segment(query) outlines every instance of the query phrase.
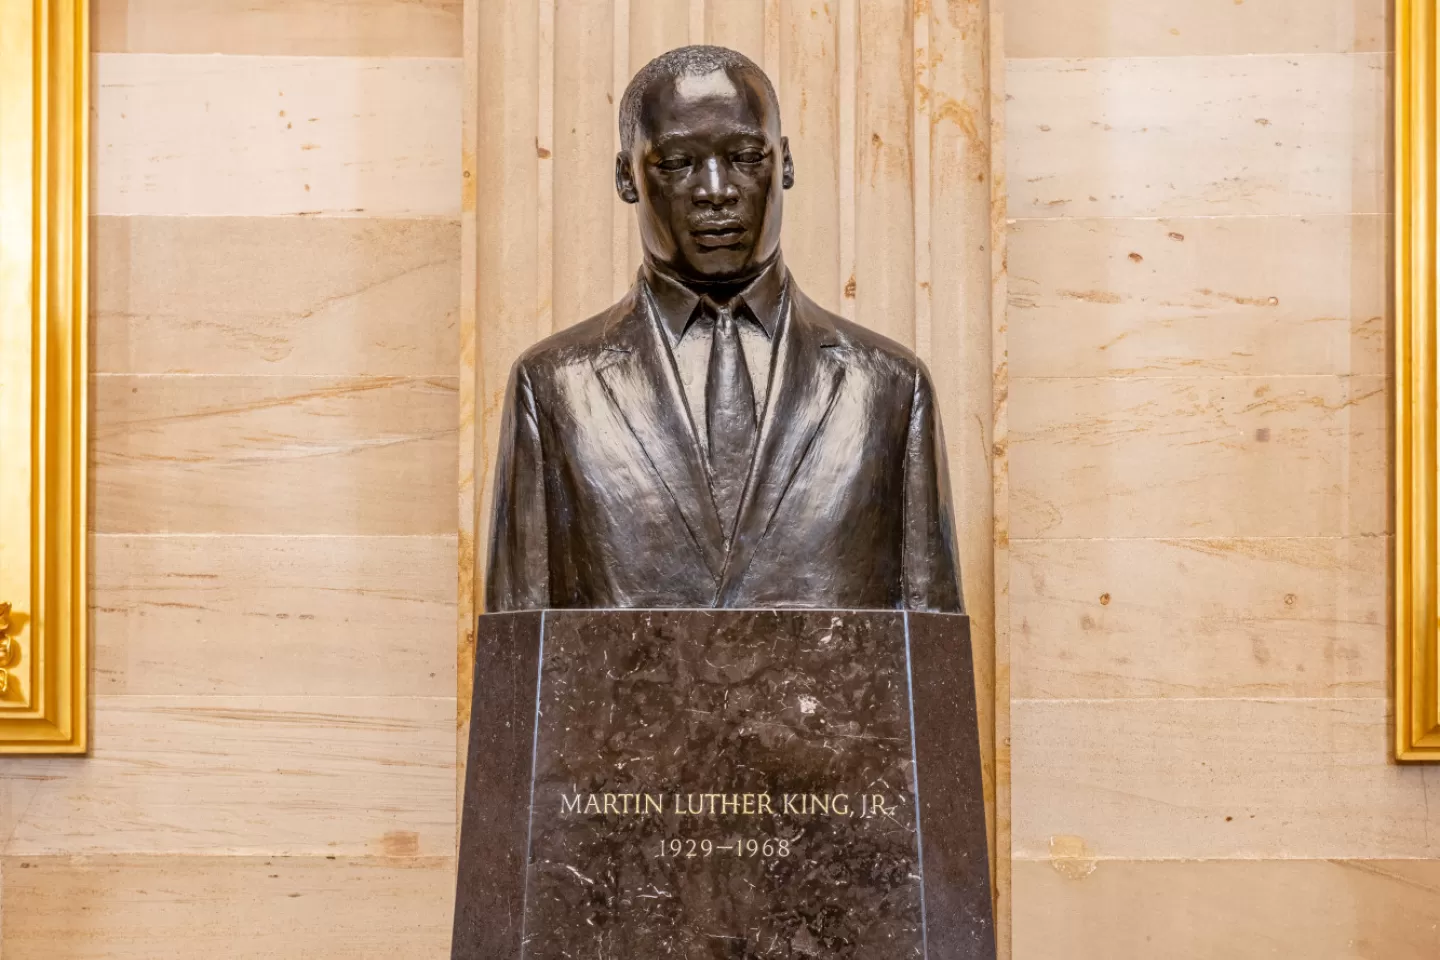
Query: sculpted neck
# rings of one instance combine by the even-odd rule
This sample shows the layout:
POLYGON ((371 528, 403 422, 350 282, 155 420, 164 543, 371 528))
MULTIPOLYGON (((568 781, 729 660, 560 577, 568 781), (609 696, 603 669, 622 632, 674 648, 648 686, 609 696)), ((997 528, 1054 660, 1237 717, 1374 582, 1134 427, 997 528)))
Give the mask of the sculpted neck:
POLYGON ((694 292, 698 296, 707 296, 719 302, 728 302, 774 265, 784 262, 778 246, 775 253, 741 276, 718 281, 697 280, 680 274, 667 265, 656 260, 647 252, 644 258, 646 268, 663 277, 694 292))

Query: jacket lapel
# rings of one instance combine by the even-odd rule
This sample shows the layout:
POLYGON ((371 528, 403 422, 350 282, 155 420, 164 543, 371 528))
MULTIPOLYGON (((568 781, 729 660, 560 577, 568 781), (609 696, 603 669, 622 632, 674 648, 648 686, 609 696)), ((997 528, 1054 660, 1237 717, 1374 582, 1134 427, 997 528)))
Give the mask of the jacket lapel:
POLYGON ((768 533, 771 521, 792 484, 805 455, 834 407, 845 372, 839 338, 822 310, 799 290, 792 278, 789 285, 790 306, 780 336, 755 455, 740 506, 735 537, 727 557, 715 605, 725 606, 733 589, 745 571, 760 541, 768 533))
POLYGON ((611 403, 634 435, 665 490, 676 502, 688 532, 706 561, 712 576, 718 577, 724 565, 723 535, 701 453, 678 377, 656 324, 651 319, 638 286, 616 309, 603 351, 593 363, 611 403))

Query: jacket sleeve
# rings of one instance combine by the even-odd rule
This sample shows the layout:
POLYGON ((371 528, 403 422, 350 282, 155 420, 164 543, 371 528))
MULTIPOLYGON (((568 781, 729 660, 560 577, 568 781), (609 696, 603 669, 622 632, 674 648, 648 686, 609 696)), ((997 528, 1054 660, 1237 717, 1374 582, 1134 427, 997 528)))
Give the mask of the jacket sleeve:
POLYGON ((485 595, 486 612, 539 609, 546 607, 550 597, 547 518, 543 472, 544 464, 536 402, 530 377, 520 362, 515 364, 508 384, 500 435, 493 498, 485 595))
POLYGON ((906 447, 904 510, 903 581, 904 605, 906 609, 941 612, 962 613, 964 608, 956 557, 952 507, 944 441, 929 374, 922 365, 917 365, 906 447))

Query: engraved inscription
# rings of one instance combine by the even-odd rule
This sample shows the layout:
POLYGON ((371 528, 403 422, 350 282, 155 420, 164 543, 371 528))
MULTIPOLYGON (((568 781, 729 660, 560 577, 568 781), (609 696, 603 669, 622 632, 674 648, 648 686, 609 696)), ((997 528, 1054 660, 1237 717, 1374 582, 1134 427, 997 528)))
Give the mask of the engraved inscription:
POLYGON ((560 796, 560 814, 565 817, 611 818, 649 818, 669 823, 670 830, 662 826, 659 838, 651 838, 656 856, 670 859, 705 860, 721 853, 738 858, 788 858, 806 834, 797 818, 894 818, 901 802, 882 793, 823 792, 819 793, 719 792, 717 791, 680 793, 640 792, 567 793, 560 796), (674 836, 682 819, 692 822, 697 818, 720 820, 739 818, 770 817, 768 828, 742 822, 740 831, 696 836, 674 836))
POLYGON ((738 793, 707 792, 668 795, 651 793, 597 793, 561 795, 561 814, 635 816, 672 814, 678 816, 752 816, 777 814, 868 818, 874 816, 892 816, 898 808, 882 793, 784 793, 775 798, 769 793, 738 793))

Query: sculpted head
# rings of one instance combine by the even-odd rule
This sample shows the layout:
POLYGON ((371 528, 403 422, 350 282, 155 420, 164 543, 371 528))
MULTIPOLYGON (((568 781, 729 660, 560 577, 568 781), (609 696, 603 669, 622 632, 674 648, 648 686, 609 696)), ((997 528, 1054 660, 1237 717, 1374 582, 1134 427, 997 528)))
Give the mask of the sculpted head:
POLYGON ((637 205, 640 231, 646 259, 688 284, 738 283, 756 275, 779 254, 783 191, 793 184, 793 167, 786 138, 781 135, 779 104, 771 82, 753 61, 730 49, 710 46, 691 46, 669 51, 647 64, 629 84, 620 105, 621 150, 616 161, 616 187, 622 200, 637 205))

